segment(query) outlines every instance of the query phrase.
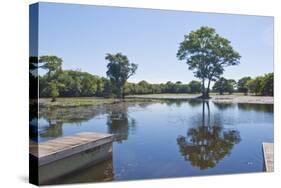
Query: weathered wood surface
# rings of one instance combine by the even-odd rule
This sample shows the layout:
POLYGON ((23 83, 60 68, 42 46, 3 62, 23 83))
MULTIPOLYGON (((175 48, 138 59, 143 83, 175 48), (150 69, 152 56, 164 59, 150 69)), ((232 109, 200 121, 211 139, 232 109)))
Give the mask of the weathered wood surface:
POLYGON ((262 145, 263 149, 263 153, 264 157, 265 168, 266 172, 273 172, 274 170, 274 144, 272 143, 263 143, 262 145))
POLYGON ((84 151, 98 147, 111 142, 113 141, 113 137, 111 134, 107 134, 90 132, 83 132, 85 133, 80 133, 72 136, 68 136, 59 138, 36 144, 34 143, 30 143, 30 153, 34 156, 38 157, 39 161, 39 166, 40 166, 59 160, 84 151))

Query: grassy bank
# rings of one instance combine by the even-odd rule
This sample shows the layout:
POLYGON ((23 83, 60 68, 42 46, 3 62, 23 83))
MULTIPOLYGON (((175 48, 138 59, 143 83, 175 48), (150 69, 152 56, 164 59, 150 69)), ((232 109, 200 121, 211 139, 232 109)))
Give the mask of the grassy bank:
MULTIPOLYGON (((260 96, 248 95, 246 96, 242 93, 234 93, 230 95, 229 94, 221 95, 217 94, 219 93, 210 93, 211 100, 216 102, 231 103, 244 103, 263 104, 273 104, 274 100, 275 99, 271 96, 260 96)), ((199 94, 148 94, 144 95, 136 95, 128 96, 128 98, 143 99, 195 99, 201 95, 199 94)))
MULTIPOLYGON (((129 102, 137 102, 135 101, 144 102, 148 102, 158 101, 162 99, 194 99, 201 95, 199 94, 148 94, 146 95, 137 95, 127 96, 125 100, 119 99, 110 98, 94 97, 77 97, 61 98, 57 98, 56 102, 51 102, 51 98, 40 98, 39 103, 39 107, 68 107, 91 106, 96 106, 116 103, 124 101, 129 102)), ((245 96, 240 93, 229 95, 219 95, 215 93, 211 93, 211 100, 215 102, 232 103, 243 103, 266 104, 273 104, 273 97, 263 96, 245 96)))
POLYGON ((113 104, 123 102, 153 102, 158 101, 150 98, 131 98, 121 99, 111 98, 93 97, 69 97, 65 98, 56 98, 58 99, 54 102, 51 102, 52 99, 50 98, 40 98, 39 101, 39 105, 41 108, 60 107, 70 107, 89 106, 98 106, 102 105, 113 104))
POLYGON ((106 98, 92 97, 70 97, 68 98, 56 98, 58 99, 54 102, 51 102, 51 98, 40 98, 39 102, 39 106, 42 107, 69 107, 88 106, 95 106, 99 105, 110 104, 120 101, 119 99, 106 98))

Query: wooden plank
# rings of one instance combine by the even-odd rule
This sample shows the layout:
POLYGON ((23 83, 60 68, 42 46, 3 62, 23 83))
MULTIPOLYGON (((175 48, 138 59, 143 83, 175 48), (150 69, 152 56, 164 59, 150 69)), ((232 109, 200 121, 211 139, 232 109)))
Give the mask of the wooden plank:
POLYGON ((112 134, 108 134, 91 132, 84 132, 72 136, 68 136, 59 138, 36 144, 37 143, 30 143, 30 153, 35 156, 38 157, 39 161, 39 166, 40 166, 59 160, 81 152, 96 148, 105 144, 109 143, 113 141, 113 136, 112 134))
POLYGON ((264 157, 265 168, 266 172, 273 172, 274 170, 274 144, 272 143, 263 143, 262 145, 263 149, 263 153, 264 157))

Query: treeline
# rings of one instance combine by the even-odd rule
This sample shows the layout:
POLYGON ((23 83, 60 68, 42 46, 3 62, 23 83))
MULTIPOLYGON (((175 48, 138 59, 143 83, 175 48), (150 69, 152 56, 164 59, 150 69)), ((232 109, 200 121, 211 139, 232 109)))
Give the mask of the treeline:
MULTIPOLYGON (((30 80, 36 82, 38 74, 35 72, 40 68, 46 70, 46 75, 39 75, 39 97, 51 97, 53 102, 58 97, 89 97, 93 96, 104 97, 112 97, 123 98, 127 95, 146 94, 175 93, 202 93, 203 87, 202 82, 194 80, 188 83, 182 83, 180 80, 174 83, 170 81, 159 84, 153 84, 143 80, 138 83, 131 83, 127 81, 130 76, 134 75, 137 69, 138 65, 130 62, 126 56, 119 53, 115 54, 107 54, 105 58, 108 62, 107 67, 106 78, 75 70, 62 70, 62 64, 63 60, 56 56, 41 56, 40 58, 34 57, 30 57, 30 80)), ((219 92, 220 94, 238 92, 242 92, 246 94, 251 93, 258 95, 273 96, 273 72, 256 78, 246 77, 241 78, 238 82, 232 79, 228 79, 221 77, 216 81, 212 89, 212 92, 219 92)))
MULTIPOLYGON (((112 83, 109 79, 103 77, 99 77, 86 72, 77 71, 71 70, 61 70, 56 76, 51 78, 46 74, 39 77, 39 93, 40 97, 50 97, 54 96, 67 97, 89 97, 93 96, 104 97, 115 97, 114 87, 112 83), (51 83, 55 80, 54 84, 51 83)), ((169 81, 169 82, 161 84, 152 84, 145 81, 141 81, 138 83, 134 83, 126 82, 124 88, 124 95, 149 94, 172 93, 200 93, 201 89, 201 82, 193 80, 187 84, 183 84, 183 83, 179 81, 175 83, 169 81)))
POLYGON ((214 92, 219 92, 222 96, 222 94, 227 93, 231 94, 234 92, 240 92, 246 94, 244 95, 251 94, 266 96, 273 96, 274 92, 274 75, 273 73, 269 73, 262 76, 258 76, 254 78, 248 77, 244 77, 238 80, 238 82, 232 79, 227 79, 222 77, 216 81, 212 89, 213 89, 214 92))
POLYGON ((181 83, 183 82, 178 81, 174 83, 170 81, 169 81, 165 83, 157 84, 153 84, 149 83, 146 81, 142 81, 136 84, 137 83, 129 83, 129 82, 125 84, 125 91, 124 91, 126 95, 143 94, 151 94, 170 93, 200 93, 201 89, 201 83, 198 81, 193 80, 187 84, 181 83))
MULTIPOLYGON (((104 77, 99 77, 86 72, 71 70, 61 70, 51 77, 47 74, 39 77, 39 93, 40 97, 51 97, 55 96, 66 97, 89 97, 93 96, 102 97, 117 97, 114 91, 114 85, 110 80, 104 77)), ((221 94, 238 92, 246 94, 251 94, 267 96, 273 96, 273 73, 269 73, 255 78, 248 77, 244 77, 238 80, 238 82, 232 79, 221 78, 216 81, 212 89, 212 92, 217 92, 221 94)), ((183 83, 179 81, 174 83, 170 81, 166 83, 157 84, 153 84, 143 80, 138 83, 134 83, 126 82, 124 88, 124 95, 150 94, 173 93, 187 93, 196 94, 201 92, 201 82, 194 80, 188 83, 183 83)))

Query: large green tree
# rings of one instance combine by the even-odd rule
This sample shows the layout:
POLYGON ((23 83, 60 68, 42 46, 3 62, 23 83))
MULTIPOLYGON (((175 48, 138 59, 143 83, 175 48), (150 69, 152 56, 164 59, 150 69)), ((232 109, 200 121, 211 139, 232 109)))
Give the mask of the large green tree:
POLYGON ((200 93, 201 83, 199 81, 193 80, 189 82, 190 92, 193 93, 200 93))
POLYGON ((239 92, 242 92, 246 95, 248 92, 248 86, 247 84, 250 79, 251 81, 251 77, 244 77, 240 79, 239 79, 237 84, 237 88, 239 92))
POLYGON ((56 56, 50 55, 43 55, 45 56, 40 56, 39 63, 41 64, 40 67, 41 68, 45 69, 46 71, 47 69, 47 75, 50 77, 62 70, 62 64, 63 60, 60 58, 56 56))
POLYGON ((177 53, 178 60, 185 60, 190 70, 194 71, 194 75, 202 80, 202 88, 201 90, 202 94, 202 98, 209 98, 210 85, 211 81, 214 81, 222 75, 224 71, 225 67, 239 64, 240 54, 233 49, 234 48, 230 45, 230 41, 220 36, 216 33, 215 29, 208 27, 202 27, 197 30, 190 33, 184 36, 184 40, 180 44, 179 49, 177 53), (205 82, 207 82, 207 89, 205 86, 205 82))
POLYGON ((222 77, 218 79, 215 83, 213 87, 213 90, 217 92, 219 92, 220 95, 224 95, 222 94, 227 91, 228 83, 227 84, 227 79, 226 79, 223 77, 222 77))
POLYGON ((265 74, 263 77, 261 84, 261 93, 262 95, 273 96, 274 90, 274 74, 272 73, 267 73, 269 74, 265 74))
POLYGON ((255 95, 272 96, 273 96, 273 92, 274 86, 273 87, 274 81, 274 74, 272 73, 268 73, 263 76, 259 76, 254 78, 250 80, 248 80, 247 85, 248 88, 251 93, 255 93, 255 95))
POLYGON ((261 76, 259 76, 255 78, 248 81, 247 84, 248 88, 250 92, 255 94, 256 95, 260 94, 261 93, 261 89, 263 77, 261 76))
POLYGON ((236 85, 236 81, 232 79, 227 79, 223 77, 222 77, 218 79, 215 83, 213 87, 213 91, 215 91, 220 93, 220 95, 223 95, 224 92, 229 92, 227 93, 232 94, 234 92, 236 85))
POLYGON ((59 75, 62 71, 62 64, 63 60, 60 58, 56 56, 51 55, 43 55, 45 56, 40 56, 39 61, 40 65, 39 67, 44 69, 47 70, 47 83, 49 84, 50 94, 52 98, 52 102, 56 101, 56 99, 59 95, 58 89, 59 85, 57 80, 59 75))
POLYGON ((138 64, 130 63, 129 61, 127 57, 127 56, 120 54, 122 53, 118 53, 116 54, 107 54, 105 58, 105 59, 109 61, 109 64, 108 62, 107 67, 108 69, 106 73, 112 83, 114 87, 114 92, 118 98, 123 98, 125 97, 124 86, 129 77, 131 77, 136 71, 138 66, 136 65, 138 64))

